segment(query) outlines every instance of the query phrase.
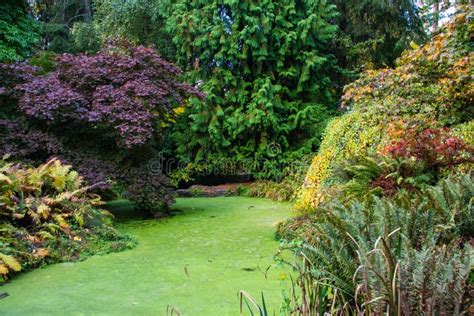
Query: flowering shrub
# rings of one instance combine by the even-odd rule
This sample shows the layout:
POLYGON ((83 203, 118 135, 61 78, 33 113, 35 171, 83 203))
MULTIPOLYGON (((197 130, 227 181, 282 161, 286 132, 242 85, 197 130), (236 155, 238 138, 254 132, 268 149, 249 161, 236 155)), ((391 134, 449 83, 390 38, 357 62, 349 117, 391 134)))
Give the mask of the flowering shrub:
MULTIPOLYGON (((152 49, 140 46, 136 48, 125 43, 119 47, 110 44, 95 55, 64 55, 57 57, 55 70, 47 75, 37 75, 34 68, 23 64, 1 65, 0 71, 10 72, 8 82, 1 82, 0 95, 10 98, 6 105, 9 110, 0 122, 0 135, 4 137, 0 142, 0 154, 7 153, 15 157, 38 163, 52 156, 56 156, 73 165, 92 184, 109 179, 121 183, 125 188, 127 197, 149 208, 154 205, 168 206, 172 200, 165 175, 147 174, 147 161, 156 156, 164 127, 174 121, 178 108, 191 96, 202 96, 195 88, 179 81, 180 69, 165 61, 152 49), (18 103, 11 99, 18 96, 18 103)), ((110 186, 104 183, 101 188, 110 186)))

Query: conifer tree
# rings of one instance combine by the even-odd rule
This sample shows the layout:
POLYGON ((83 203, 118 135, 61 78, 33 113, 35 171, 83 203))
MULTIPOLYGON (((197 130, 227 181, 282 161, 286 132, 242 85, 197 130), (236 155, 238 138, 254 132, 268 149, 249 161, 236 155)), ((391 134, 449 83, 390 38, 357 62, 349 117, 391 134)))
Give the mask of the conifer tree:
POLYGON ((420 7, 416 4, 416 0, 395 0, 391 1, 383 0, 331 0, 337 7, 340 14, 338 18, 339 32, 337 39, 338 48, 342 50, 336 54, 342 67, 350 69, 359 68, 368 68, 393 67, 396 60, 405 49, 409 48, 412 41, 422 43, 426 38, 422 21, 419 15, 420 7))
POLYGON ((337 89, 332 78, 339 72, 333 55, 327 51, 327 46, 338 30, 333 20, 337 17, 336 6, 325 0, 245 1, 232 0, 226 1, 183 1, 175 5, 173 15, 168 21, 168 31, 174 35, 174 42, 177 47, 177 60, 181 67, 188 71, 189 77, 196 82, 202 81, 202 88, 208 97, 203 100, 192 100, 183 117, 183 122, 177 124, 177 130, 174 135, 181 159, 192 162, 204 160, 212 163, 228 159, 239 162, 245 159, 266 160, 263 176, 279 176, 276 165, 282 162, 298 149, 298 154, 315 150, 319 144, 320 135, 331 110, 335 105, 334 96, 337 89))

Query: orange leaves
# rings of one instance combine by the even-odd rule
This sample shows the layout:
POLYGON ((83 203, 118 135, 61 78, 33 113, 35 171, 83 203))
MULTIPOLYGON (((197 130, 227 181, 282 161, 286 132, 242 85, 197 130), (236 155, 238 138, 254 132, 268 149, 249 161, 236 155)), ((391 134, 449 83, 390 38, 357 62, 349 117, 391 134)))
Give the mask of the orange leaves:
POLYGON ((9 271, 9 270, 7 266, 3 264, 0 264, 0 274, 3 275, 7 275, 9 271))
POLYGON ((33 256, 36 258, 43 258, 47 256, 49 256, 49 250, 45 248, 38 248, 33 251, 33 256))
MULTIPOLYGON (((297 209, 304 210, 318 205, 326 187, 336 187, 338 164, 368 154, 391 153, 395 155, 421 160, 435 169, 443 169, 473 161, 473 149, 465 145, 461 140, 451 136, 449 132, 438 129, 445 126, 456 127, 472 118, 473 113, 471 104, 474 100, 474 83, 472 83, 473 53, 469 52, 470 39, 465 36, 466 28, 472 27, 464 17, 459 17, 450 27, 434 37, 432 41, 421 47, 413 45, 413 50, 405 52, 399 60, 395 69, 370 70, 362 74, 358 80, 345 87, 341 102, 341 108, 349 112, 329 124, 319 151, 310 168, 297 205, 297 209)), ((472 139, 470 130, 465 130, 466 137, 472 139)), ((383 182, 383 185, 389 187, 390 183, 383 182)))

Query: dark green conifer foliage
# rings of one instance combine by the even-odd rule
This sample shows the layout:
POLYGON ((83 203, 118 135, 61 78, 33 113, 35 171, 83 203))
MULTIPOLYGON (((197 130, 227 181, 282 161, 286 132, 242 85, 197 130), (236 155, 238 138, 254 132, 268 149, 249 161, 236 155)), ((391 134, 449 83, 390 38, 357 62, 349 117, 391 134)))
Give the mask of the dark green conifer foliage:
POLYGON ((317 149, 322 131, 335 103, 336 86, 332 78, 339 73, 334 56, 327 51, 327 45, 335 36, 337 28, 334 22, 337 15, 336 6, 325 0, 245 1, 232 0, 224 1, 183 1, 175 5, 172 16, 168 21, 168 31, 174 35, 174 42, 177 47, 177 61, 187 72, 191 80, 202 83, 202 88, 208 96, 205 100, 193 100, 185 111, 182 122, 178 122, 174 136, 181 160, 193 162, 204 160, 213 164, 226 159, 240 162, 246 159, 261 160, 266 159, 265 168, 259 175, 268 177, 279 176, 276 165, 287 160, 296 153, 300 154, 317 149))
POLYGON ((419 44, 425 40, 426 36, 423 26, 422 20, 419 15, 419 9, 413 0, 331 0, 337 7, 340 14, 338 19, 339 31, 337 38, 338 48, 342 50, 337 55, 342 67, 350 69, 362 67, 370 68, 393 67, 395 61, 405 49, 409 48, 409 44, 413 41, 419 44))
POLYGON ((95 0, 95 5, 96 9, 94 22, 98 25, 99 32, 103 38, 122 38, 140 44, 155 47, 162 57, 169 61, 175 62, 175 48, 172 42, 172 34, 168 34, 165 29, 166 20, 173 11, 173 6, 174 0, 136 0, 132 1, 114 0, 95 0))

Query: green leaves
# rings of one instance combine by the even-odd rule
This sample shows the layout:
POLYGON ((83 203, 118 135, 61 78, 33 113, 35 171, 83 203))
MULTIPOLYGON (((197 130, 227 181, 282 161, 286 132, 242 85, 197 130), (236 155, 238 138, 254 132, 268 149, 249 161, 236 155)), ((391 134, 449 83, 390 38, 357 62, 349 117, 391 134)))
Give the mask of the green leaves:
POLYGON ((18 1, 18 4, 13 2, 0 5, 0 62, 9 62, 22 60, 24 59, 33 53, 34 46, 39 43, 39 27, 37 22, 27 14, 22 1, 18 1))
MULTIPOLYGON (((251 1, 226 1, 224 5, 216 1, 198 2, 178 1, 167 25, 178 47, 178 59, 191 80, 204 80, 203 90, 208 94, 206 100, 192 102, 175 129, 174 137, 180 159, 195 161, 202 159, 218 163, 218 159, 230 159, 238 163, 244 159, 259 160, 268 159, 267 144, 280 144, 282 151, 278 157, 271 157, 275 164, 286 159, 293 152, 305 145, 304 151, 316 150, 312 145, 318 143, 326 119, 301 114, 296 125, 294 116, 316 103, 327 109, 334 107, 331 76, 338 71, 333 65, 333 58, 323 47, 334 37, 337 27, 331 20, 337 13, 334 6, 324 1, 276 1, 266 0, 257 2, 251 1), (192 25, 186 25, 185 21, 192 21, 192 25), (182 143, 186 139, 194 140, 182 143)), ((263 176, 269 176, 275 169, 263 176)), ((329 116, 329 110, 324 115, 329 116)))
MULTIPOLYGON (((391 198, 380 198, 369 194, 364 198, 355 198, 347 201, 333 194, 332 200, 319 206, 314 214, 292 219, 279 227, 280 233, 294 242, 283 244, 283 249, 290 249, 299 259, 295 265, 298 273, 296 283, 304 291, 322 292, 318 285, 322 283, 340 291, 351 308, 358 310, 358 314, 373 314, 390 311, 401 314, 409 310, 414 314, 436 313, 457 314, 463 295, 468 289, 467 278, 471 269, 473 249, 469 241, 473 234, 473 203, 474 183, 471 173, 463 174, 454 174, 436 184, 414 192, 400 192, 391 198)), ((361 176, 373 177, 377 172, 377 163, 369 158, 365 166, 354 166, 351 170, 361 176)), ((346 302, 337 302, 336 308, 342 309, 346 302)), ((304 298, 293 303, 305 305, 304 298)))

